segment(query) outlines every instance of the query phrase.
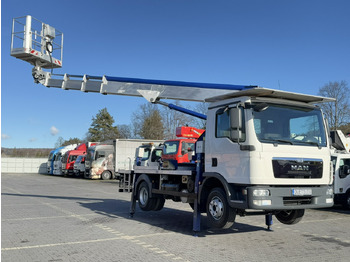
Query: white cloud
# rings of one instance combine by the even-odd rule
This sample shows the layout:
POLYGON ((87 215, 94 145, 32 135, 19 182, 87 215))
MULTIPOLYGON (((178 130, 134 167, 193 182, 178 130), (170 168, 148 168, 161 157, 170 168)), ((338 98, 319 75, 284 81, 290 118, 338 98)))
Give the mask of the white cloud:
POLYGON ((9 135, 5 134, 1 134, 1 138, 2 140, 6 140, 11 138, 9 135))
POLYGON ((58 134, 59 132, 59 130, 54 126, 53 125, 50 129, 50 132, 52 136, 54 136, 58 134))

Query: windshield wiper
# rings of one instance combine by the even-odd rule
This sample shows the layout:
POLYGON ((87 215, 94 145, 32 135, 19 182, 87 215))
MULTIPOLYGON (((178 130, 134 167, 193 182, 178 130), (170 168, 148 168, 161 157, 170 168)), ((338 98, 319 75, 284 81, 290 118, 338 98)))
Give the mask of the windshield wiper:
POLYGON ((276 141, 284 143, 288 143, 292 145, 293 145, 293 141, 292 143, 290 140, 286 140, 278 139, 276 141))
POLYGON ((303 141, 303 143, 317 146, 320 150, 321 149, 321 145, 319 143, 310 141, 303 141))
POLYGON ((279 144, 276 142, 291 144, 289 145, 293 145, 293 142, 289 140, 277 139, 261 139, 261 141, 271 142, 275 144, 279 144))

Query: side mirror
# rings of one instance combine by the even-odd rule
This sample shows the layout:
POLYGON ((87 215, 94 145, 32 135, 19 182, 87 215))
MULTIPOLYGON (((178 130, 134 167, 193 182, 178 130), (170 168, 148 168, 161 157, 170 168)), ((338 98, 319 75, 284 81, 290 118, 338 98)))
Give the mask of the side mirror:
POLYGON ((230 117, 231 129, 230 136, 233 141, 238 141, 242 139, 242 112, 240 108, 235 107, 230 109, 230 117))

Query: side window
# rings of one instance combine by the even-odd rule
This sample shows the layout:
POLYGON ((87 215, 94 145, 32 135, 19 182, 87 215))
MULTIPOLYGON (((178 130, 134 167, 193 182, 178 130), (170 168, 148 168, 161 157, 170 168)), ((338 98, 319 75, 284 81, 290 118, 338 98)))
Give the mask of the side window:
POLYGON ((216 136, 217 138, 226 137, 230 138, 230 123, 229 110, 225 110, 219 109, 216 115, 216 136))
MULTIPOLYGON (((238 142, 237 140, 233 140, 231 137, 231 133, 230 114, 230 110, 227 110, 227 108, 222 108, 217 111, 216 116, 216 132, 215 136, 218 138, 226 137, 230 139, 235 142, 238 142)), ((246 138, 245 129, 245 124, 244 109, 240 107, 242 118, 242 125, 241 134, 241 138, 239 142, 244 142, 246 138)))
POLYGON ((339 170, 340 178, 344 178, 344 176, 342 176, 342 175, 344 171, 344 167, 345 165, 350 166, 350 159, 341 159, 339 163, 339 170))

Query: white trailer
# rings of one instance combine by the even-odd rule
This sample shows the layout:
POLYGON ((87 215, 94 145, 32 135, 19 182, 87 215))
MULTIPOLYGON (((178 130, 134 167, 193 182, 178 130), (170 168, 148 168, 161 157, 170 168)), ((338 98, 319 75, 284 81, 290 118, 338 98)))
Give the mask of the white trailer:
POLYGON ((346 208, 350 209, 350 137, 345 137, 339 129, 335 131, 331 131, 331 135, 333 142, 333 148, 332 157, 334 177, 334 200, 335 204, 342 204, 346 208))
POLYGON ((94 179, 100 179, 107 180, 116 177, 119 169, 132 169, 135 161, 135 150, 140 146, 145 143, 158 142, 158 143, 162 141, 149 140, 137 139, 117 139, 104 144, 104 143, 90 147, 88 149, 86 158, 85 163, 85 178, 94 179))
MULTIPOLYGON (((30 62, 35 65, 32 71, 34 81, 48 87, 99 93, 106 95, 122 95, 143 97, 152 103, 162 104, 172 109, 206 119, 206 133, 201 136, 196 144, 196 164, 179 165, 177 170, 152 169, 141 167, 135 167, 133 185, 132 200, 130 214, 134 215, 136 200, 144 211, 161 210, 166 199, 190 203, 194 210, 194 231, 200 230, 200 213, 206 211, 209 222, 213 227, 224 228, 231 226, 237 214, 242 216, 259 213, 266 215, 267 226, 271 225, 273 215, 284 224, 298 223, 304 214, 304 209, 329 207, 333 205, 333 189, 332 185, 330 140, 322 111, 316 104, 335 101, 329 98, 286 92, 253 86, 171 81, 104 76, 76 75, 67 74, 55 75, 42 69, 58 66, 52 62, 50 43, 56 40, 50 32, 44 30, 40 33, 44 38, 40 49, 46 49, 50 59, 40 58, 21 49, 11 51, 13 56, 30 62), (169 99, 210 103, 207 116, 170 104, 164 103, 161 99, 169 99)), ((27 33, 24 45, 32 35, 27 33)))

